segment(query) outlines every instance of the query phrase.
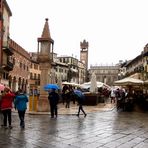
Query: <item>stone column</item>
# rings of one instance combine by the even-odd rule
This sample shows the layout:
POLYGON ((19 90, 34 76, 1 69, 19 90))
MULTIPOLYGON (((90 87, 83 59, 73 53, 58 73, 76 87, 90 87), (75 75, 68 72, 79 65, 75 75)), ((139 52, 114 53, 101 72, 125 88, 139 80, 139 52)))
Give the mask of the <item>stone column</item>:
POLYGON ((48 96, 48 92, 43 89, 45 85, 49 83, 50 79, 49 75, 50 71, 50 64, 48 63, 40 63, 41 74, 41 78, 39 79, 41 79, 40 84, 40 94, 38 102, 38 111, 43 112, 49 111, 49 107, 48 96))
POLYGON ((38 38, 38 60, 40 67, 41 72, 40 83, 40 95, 38 101, 37 111, 44 112, 50 111, 49 110, 48 93, 48 92, 43 89, 46 84, 51 83, 51 79, 53 78, 50 78, 51 70, 51 65, 52 61, 51 54, 51 45, 55 42, 51 39, 50 32, 48 23, 48 19, 45 19, 45 23, 42 34, 40 38, 38 38))

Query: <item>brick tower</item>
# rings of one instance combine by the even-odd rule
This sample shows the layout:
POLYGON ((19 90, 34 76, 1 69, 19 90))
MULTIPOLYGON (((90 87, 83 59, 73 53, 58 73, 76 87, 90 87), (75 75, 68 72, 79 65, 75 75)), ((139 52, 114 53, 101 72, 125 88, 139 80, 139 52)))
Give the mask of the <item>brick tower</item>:
POLYGON ((80 42, 80 49, 81 47, 80 56, 80 61, 84 63, 86 65, 86 69, 88 69, 88 46, 89 46, 88 42, 85 41, 87 40, 83 40, 83 42, 80 42))

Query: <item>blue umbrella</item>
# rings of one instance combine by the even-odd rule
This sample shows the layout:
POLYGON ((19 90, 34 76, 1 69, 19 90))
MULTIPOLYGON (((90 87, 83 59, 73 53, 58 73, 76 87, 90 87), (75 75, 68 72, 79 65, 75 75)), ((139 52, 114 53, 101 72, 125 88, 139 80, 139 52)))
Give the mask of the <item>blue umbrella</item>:
POLYGON ((48 84, 44 86, 44 90, 47 91, 51 89, 56 89, 57 90, 61 88, 56 84, 48 84))
POLYGON ((78 96, 80 98, 84 98, 85 97, 83 93, 81 92, 83 91, 78 90, 74 90, 74 94, 78 96))

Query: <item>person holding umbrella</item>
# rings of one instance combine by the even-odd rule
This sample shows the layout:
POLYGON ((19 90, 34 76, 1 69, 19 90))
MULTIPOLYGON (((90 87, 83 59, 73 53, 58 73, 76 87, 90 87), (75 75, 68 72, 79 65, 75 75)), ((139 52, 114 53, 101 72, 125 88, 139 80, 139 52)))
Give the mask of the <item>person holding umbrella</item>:
POLYGON ((80 112, 81 111, 82 111, 84 115, 85 118, 87 115, 84 110, 83 107, 83 105, 85 97, 81 90, 74 90, 74 95, 75 93, 76 99, 77 101, 79 106, 78 111, 77 117, 78 116, 79 118, 80 112))
POLYGON ((53 91, 49 92, 49 94, 48 99, 50 104, 51 118, 54 118, 54 115, 57 119, 58 114, 58 110, 57 105, 59 101, 59 97, 60 98, 58 94, 59 93, 57 93, 55 88, 50 89, 53 91))

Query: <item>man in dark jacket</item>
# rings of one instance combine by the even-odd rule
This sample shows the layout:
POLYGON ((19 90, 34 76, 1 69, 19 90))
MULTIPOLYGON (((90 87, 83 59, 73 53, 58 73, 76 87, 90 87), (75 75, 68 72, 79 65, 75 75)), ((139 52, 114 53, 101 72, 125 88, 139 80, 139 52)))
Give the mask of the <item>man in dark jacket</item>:
POLYGON ((51 118, 54 118, 54 114, 56 118, 58 114, 58 112, 57 105, 59 100, 59 96, 55 89, 51 89, 53 90, 49 93, 48 99, 50 104, 51 118))

